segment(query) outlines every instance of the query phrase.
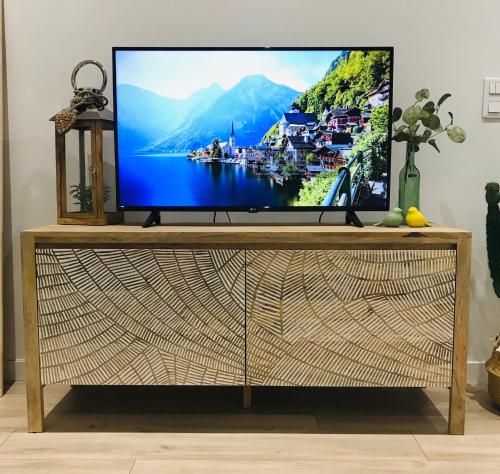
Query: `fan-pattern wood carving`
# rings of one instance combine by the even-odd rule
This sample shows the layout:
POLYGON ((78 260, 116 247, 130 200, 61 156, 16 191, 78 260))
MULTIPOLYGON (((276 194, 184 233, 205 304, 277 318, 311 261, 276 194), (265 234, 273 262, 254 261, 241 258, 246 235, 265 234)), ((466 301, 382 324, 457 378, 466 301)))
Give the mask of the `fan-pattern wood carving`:
POLYGON ((455 252, 447 250, 353 250, 267 251, 217 250, 37 248, 36 256, 42 383, 111 384, 244 385, 246 349, 246 383, 253 385, 317 386, 444 386, 450 385, 454 307, 455 252))
POLYGON ((247 251, 247 381, 252 385, 307 386, 399 386, 404 387, 449 386, 451 381, 454 304, 455 250, 418 250, 300 251, 247 251))
POLYGON ((36 252, 37 284, 42 383, 111 384, 242 385, 245 377, 244 310, 244 252, 240 250, 102 249, 56 249, 38 248, 36 252))

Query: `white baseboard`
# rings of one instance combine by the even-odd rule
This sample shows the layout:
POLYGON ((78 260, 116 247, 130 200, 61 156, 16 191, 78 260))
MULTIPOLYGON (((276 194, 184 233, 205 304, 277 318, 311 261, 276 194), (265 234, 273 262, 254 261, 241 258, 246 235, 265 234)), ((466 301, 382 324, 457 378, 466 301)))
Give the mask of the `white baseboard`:
POLYGON ((485 362, 475 361, 476 362, 470 361, 467 364, 467 383, 473 386, 486 386, 487 382, 487 373, 485 367, 485 362))
POLYGON ((17 359, 15 360, 4 360, 4 379, 7 381, 25 381, 25 359, 17 359))
MULTIPOLYGON (((4 363, 4 377, 6 381, 25 381, 25 359, 17 359, 15 360, 6 360, 4 363)), ((487 381, 487 374, 484 366, 484 362, 475 361, 469 361, 467 365, 467 383, 474 386, 485 385, 487 381)))

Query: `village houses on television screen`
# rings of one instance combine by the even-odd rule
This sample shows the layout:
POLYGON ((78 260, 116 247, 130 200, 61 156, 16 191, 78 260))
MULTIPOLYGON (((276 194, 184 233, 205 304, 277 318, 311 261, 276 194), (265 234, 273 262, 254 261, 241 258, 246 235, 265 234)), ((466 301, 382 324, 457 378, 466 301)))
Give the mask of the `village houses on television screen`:
MULTIPOLYGON (((252 166, 260 172, 270 174, 280 185, 289 180, 300 180, 303 188, 320 176, 324 176, 333 172, 338 176, 340 169, 347 167, 351 172, 351 188, 356 185, 356 175, 364 180, 365 191, 355 194, 367 205, 375 205, 385 199, 387 194, 387 179, 386 150, 379 148, 387 145, 388 103, 390 92, 390 80, 384 79, 379 85, 364 96, 366 104, 363 108, 355 107, 325 108, 320 117, 314 112, 304 112, 295 102, 291 107, 265 136, 259 144, 246 147, 238 146, 233 123, 231 127, 228 140, 223 142, 215 138, 212 143, 189 154, 190 159, 210 163, 222 162, 252 166), (372 116, 378 108, 381 113, 384 140, 371 140, 372 147, 356 150, 356 144, 361 144, 373 131, 372 116), (366 176, 366 166, 370 167, 370 176, 366 176), (357 152, 355 157, 353 151, 357 152)), ((297 205, 337 205, 356 204, 352 202, 336 202, 323 196, 319 200, 301 193, 297 205)))

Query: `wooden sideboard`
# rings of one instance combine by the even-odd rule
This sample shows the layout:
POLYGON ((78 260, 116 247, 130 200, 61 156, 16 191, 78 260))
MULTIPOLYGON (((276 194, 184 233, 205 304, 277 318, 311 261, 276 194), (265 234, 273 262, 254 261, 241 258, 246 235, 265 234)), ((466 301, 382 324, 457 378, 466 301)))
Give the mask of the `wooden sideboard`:
POLYGON ((422 229, 330 226, 165 226, 146 229, 131 225, 94 227, 53 225, 25 231, 21 235, 29 432, 43 431, 43 386, 49 384, 92 385, 208 385, 243 386, 245 406, 250 406, 251 386, 398 387, 450 387, 449 434, 462 434, 464 429, 471 234, 458 229, 435 227, 422 229))

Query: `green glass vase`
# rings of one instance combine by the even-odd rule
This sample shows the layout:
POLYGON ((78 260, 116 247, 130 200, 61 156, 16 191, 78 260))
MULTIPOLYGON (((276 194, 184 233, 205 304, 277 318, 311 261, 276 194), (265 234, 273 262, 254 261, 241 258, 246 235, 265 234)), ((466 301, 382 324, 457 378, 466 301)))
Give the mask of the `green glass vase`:
POLYGON ((407 143, 405 164, 399 175, 399 207, 403 210, 405 217, 410 206, 420 209, 420 172, 415 165, 415 150, 413 144, 407 143))

